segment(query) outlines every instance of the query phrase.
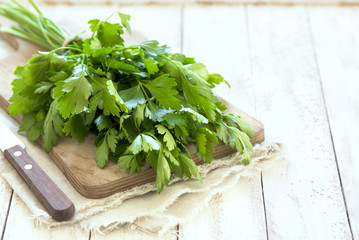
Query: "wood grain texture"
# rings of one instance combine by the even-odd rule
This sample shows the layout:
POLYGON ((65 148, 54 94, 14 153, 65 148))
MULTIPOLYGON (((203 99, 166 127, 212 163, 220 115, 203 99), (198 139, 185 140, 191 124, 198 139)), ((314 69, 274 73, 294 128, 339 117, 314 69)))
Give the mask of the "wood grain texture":
POLYGON ((29 218, 31 215, 31 213, 25 204, 18 196, 19 195, 14 194, 12 205, 10 209, 7 225, 4 234, 4 240, 34 239, 39 240, 65 240, 89 240, 89 232, 82 229, 76 224, 61 226, 54 228, 49 228, 45 226, 34 223, 33 219, 29 218))
POLYGON ((177 235, 176 237, 175 231, 171 232, 169 232, 161 236, 159 236, 156 234, 149 232, 136 231, 136 228, 133 224, 132 226, 128 226, 122 227, 119 229, 115 229, 115 230, 108 233, 106 235, 95 232, 91 235, 91 240, 114 240, 112 239, 121 240, 173 240, 178 240, 177 235))
POLYGON ((5 182, 3 178, 0 177, 0 222, 0 237, 2 236, 4 229, 5 231, 6 223, 7 219, 11 201, 12 191, 11 187, 5 182))
POLYGON ((256 88, 256 97, 258 118, 264 122, 269 141, 275 140, 284 143, 287 149, 286 157, 288 162, 288 166, 277 166, 270 171, 263 171, 263 184, 267 215, 269 239, 352 239, 345 211, 344 201, 341 191, 325 108, 315 61, 306 9, 301 7, 286 8, 276 7, 249 7, 248 11, 250 42, 250 49, 252 54, 253 78, 256 88))
POLYGON ((358 206, 359 192, 359 180, 358 176, 359 170, 359 149, 357 145, 359 141, 359 76, 359 8, 328 8, 324 9, 316 8, 309 8, 309 14, 314 43, 323 90, 327 107, 330 126, 343 188, 347 204, 348 216, 350 220, 354 239, 359 239, 359 210, 358 206))
POLYGON ((71 219, 74 214, 75 210, 74 206, 72 202, 63 192, 51 179, 26 152, 23 148, 18 145, 13 147, 9 148, 4 151, 4 155, 19 174, 27 184, 31 190, 44 207, 48 212, 53 219, 57 221, 65 221, 71 219))
MULTIPOLYGON (((254 88, 251 76, 250 53, 249 54, 246 20, 245 7, 223 6, 185 6, 183 16, 183 52, 188 55, 196 57, 197 61, 202 62, 207 66, 210 72, 220 73, 230 83, 231 89, 224 84, 215 88, 216 94, 225 98, 232 103, 242 107, 248 113, 255 114, 255 103, 254 88)), ((197 217, 180 226, 180 239, 196 239, 197 235, 204 239, 266 239, 266 228, 262 196, 261 179, 260 172, 251 179, 241 178, 238 183, 227 191, 216 195, 197 217)))

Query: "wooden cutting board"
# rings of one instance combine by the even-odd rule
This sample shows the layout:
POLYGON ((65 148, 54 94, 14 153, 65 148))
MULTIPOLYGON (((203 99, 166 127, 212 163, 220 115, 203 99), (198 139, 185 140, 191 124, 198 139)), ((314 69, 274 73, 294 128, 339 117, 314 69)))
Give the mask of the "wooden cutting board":
MULTIPOLYGON (((132 174, 125 170, 119 170, 116 164, 112 162, 108 163, 105 169, 99 169, 96 164, 94 157, 95 147, 93 143, 95 136, 90 134, 83 143, 79 144, 76 141, 69 137, 62 138, 49 154, 53 160, 77 191, 84 196, 88 198, 102 198, 138 185, 144 184, 155 180, 156 176, 154 170, 145 165, 141 172, 132 174)), ((0 62, 0 72, 1 76, 0 83, 0 107, 7 111, 9 105, 8 100, 12 94, 10 85, 13 78, 13 72, 16 66, 25 64, 32 54, 38 50, 38 47, 28 42, 14 38, 8 35, 1 34, 0 37, 7 40, 14 49, 14 52, 8 57, 0 62)), ((226 112, 235 114, 240 116, 250 124, 256 136, 251 140, 252 144, 261 143, 264 139, 264 128, 262 123, 230 104, 225 102, 228 107, 226 112)), ((215 144, 214 159, 223 157, 231 154, 235 152, 233 149, 223 144, 215 144)), ((198 165, 203 162, 196 156, 196 146, 192 144, 188 146, 193 159, 198 165)), ((21 117, 18 116, 14 119, 20 123, 21 117)), ((43 145, 40 139, 38 144, 43 145)))

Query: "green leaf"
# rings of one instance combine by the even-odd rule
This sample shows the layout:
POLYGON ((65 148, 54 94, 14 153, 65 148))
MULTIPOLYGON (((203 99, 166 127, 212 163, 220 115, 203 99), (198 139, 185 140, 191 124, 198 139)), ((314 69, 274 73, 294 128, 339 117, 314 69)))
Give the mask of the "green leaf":
POLYGON ((85 66, 81 64, 75 67, 72 77, 64 81, 64 85, 62 86, 62 90, 65 94, 58 100, 57 108, 58 108, 62 117, 66 119, 72 114, 78 114, 85 111, 88 107, 88 99, 91 94, 92 90, 92 86, 88 81, 85 76, 85 66))
POLYGON ((156 171, 157 169, 156 182, 157 192, 160 193, 163 189, 165 185, 167 186, 169 182, 171 174, 171 170, 166 159, 163 154, 159 154, 158 159, 157 166, 156 171))
POLYGON ((142 142, 142 149, 144 152, 148 152, 154 150, 159 150, 160 148, 160 143, 152 137, 144 134, 141 134, 142 142))
POLYGON ((119 94, 125 103, 125 106, 126 104, 128 110, 131 110, 137 107, 137 105, 142 104, 143 104, 146 102, 145 97, 140 87, 140 85, 138 85, 131 88, 129 88, 125 90, 120 91, 119 94))
POLYGON ((208 163, 212 162, 213 157, 211 154, 214 150, 212 143, 218 143, 217 134, 214 132, 204 127, 198 127, 196 131, 197 152, 198 157, 208 163))
POLYGON ((29 110, 29 102, 28 98, 18 95, 14 95, 8 100, 11 102, 13 102, 9 105, 8 109, 11 116, 16 116, 21 113, 24 114, 28 112, 29 110))
POLYGON ((254 133, 250 125, 246 122, 242 120, 239 116, 235 116, 232 114, 222 114, 224 119, 227 123, 229 125, 234 127, 238 126, 241 131, 247 134, 250 138, 254 138, 254 133))
POLYGON ((118 12, 119 15, 121 19, 121 24, 126 28, 127 32, 131 34, 131 28, 129 23, 130 19, 130 15, 125 14, 118 12))
POLYGON ((89 21, 88 20, 88 24, 90 24, 90 28, 93 33, 97 31, 99 27, 100 23, 100 20, 98 19, 94 19, 89 21))
POLYGON ((243 131, 245 133, 252 139, 254 138, 254 133, 250 125, 246 122, 241 119, 242 118, 237 117, 237 121, 236 121, 241 131, 243 131))
POLYGON ((163 140, 166 144, 167 148, 171 151, 175 149, 176 147, 176 143, 171 133, 167 128, 160 124, 159 124, 157 125, 156 126, 157 130, 159 134, 164 135, 163 140))
POLYGON ((117 142, 119 137, 118 138, 118 134, 117 130, 116 130, 112 128, 112 129, 109 130, 106 136, 106 138, 107 144, 111 152, 115 153, 116 149, 117 142))
POLYGON ((105 48, 100 48, 95 50, 92 55, 95 58, 105 56, 110 54, 113 50, 111 47, 107 47, 105 48))
POLYGON ((27 131, 28 130, 32 127, 34 126, 37 121, 36 117, 36 113, 34 112, 31 112, 24 114, 21 120, 21 124, 18 131, 21 132, 27 131))
POLYGON ((172 88, 177 85, 175 79, 171 78, 167 75, 163 75, 159 77, 158 77, 152 81, 149 82, 143 85, 150 91, 150 92, 153 97, 166 109, 179 109, 182 107, 179 99, 175 97, 178 93, 178 91, 172 88))
POLYGON ((192 119, 197 122, 206 124, 208 123, 208 119, 204 117, 204 116, 190 108, 183 108, 179 111, 182 112, 184 112, 189 113, 192 119))
POLYGON ((187 125, 187 119, 185 115, 174 113, 171 113, 164 115, 163 119, 171 126, 181 126, 186 127, 187 125))
POLYGON ((218 124, 216 124, 216 133, 217 133, 219 138, 224 144, 228 145, 228 143, 229 133, 227 129, 224 125, 225 124, 220 123, 218 124))
POLYGON ((99 168, 103 169, 107 162, 108 162, 109 154, 109 148, 106 139, 104 138, 102 142, 97 148, 95 152, 95 159, 97 164, 99 168))
POLYGON ((190 155, 184 153, 180 153, 179 155, 179 159, 182 170, 189 179, 191 179, 192 175, 195 177, 202 183, 202 180, 197 167, 195 163, 190 156, 190 155))
POLYGON ((66 80, 69 76, 69 74, 68 73, 63 71, 58 71, 60 72, 56 72, 56 74, 55 74, 49 78, 49 82, 50 81, 54 83, 59 82, 57 81, 62 81, 66 80))
POLYGON ((149 40, 151 41, 146 41, 140 44, 141 47, 150 55, 155 57, 158 56, 166 54, 168 51, 168 50, 167 46, 159 46, 159 45, 158 41, 154 40, 149 40))
POLYGON ((208 81, 212 86, 212 87, 216 86, 213 84, 221 84, 219 83, 224 82, 230 89, 230 84, 225 80, 224 79, 221 75, 217 74, 210 74, 209 77, 208 81))
POLYGON ((44 81, 44 82, 39 83, 35 86, 37 87, 34 92, 36 94, 43 94, 49 91, 54 85, 53 83, 44 81))
POLYGON ((123 34, 123 32, 122 27, 118 24, 114 24, 107 22, 100 22, 99 25, 97 32, 97 36, 100 41, 102 46, 105 47, 113 46, 118 45, 123 45, 124 40, 122 39, 121 34, 123 34))
POLYGON ((45 79, 46 72, 49 68, 49 58, 47 53, 43 54, 36 54, 29 60, 22 73, 23 78, 24 77, 26 86, 27 85, 33 85, 45 79))
POLYGON ((140 133, 133 141, 129 147, 127 148, 126 153, 131 153, 135 155, 139 153, 142 149, 142 137, 140 133))
POLYGON ((112 59, 108 61, 109 67, 109 68, 113 69, 118 70, 124 73, 131 73, 138 72, 136 73, 142 72, 135 66, 130 64, 124 63, 126 62, 119 61, 112 59))
POLYGON ((131 163, 131 161, 133 161, 135 157, 134 155, 124 155, 126 156, 121 156, 118 160, 118 168, 121 169, 130 169, 131 163))
POLYGON ((84 40, 83 44, 84 48, 85 49, 83 49, 86 54, 93 54, 97 51, 101 49, 102 49, 102 47, 101 43, 98 38, 94 37, 93 38, 84 40))
POLYGON ((31 141, 36 141, 42 134, 43 136, 44 128, 44 121, 39 121, 41 122, 36 122, 27 132, 27 138, 31 141))
POLYGON ((186 69, 190 70, 191 72, 196 74, 197 76, 195 77, 199 78, 198 77, 207 82, 209 80, 210 76, 207 70, 205 65, 201 63, 196 63, 187 66, 186 69))
POLYGON ((120 112, 126 112, 128 111, 126 106, 124 102, 118 93, 116 89, 111 80, 106 81, 106 86, 107 90, 103 96, 103 105, 105 110, 111 113, 111 114, 119 117, 120 116, 120 112))
POLYGON ((94 122, 96 125, 99 131, 105 130, 106 129, 110 129, 112 125, 112 123, 111 118, 102 114, 96 118, 94 122))
POLYGON ((114 129, 109 129, 106 133, 102 132, 99 134, 95 140, 95 145, 97 145, 97 148, 95 152, 95 158, 96 162, 99 167, 100 168, 104 168, 109 159, 109 153, 110 151, 114 153, 116 152, 117 143, 119 138, 118 132, 114 129))
POLYGON ((74 115, 68 119, 64 126, 63 131, 66 135, 66 136, 70 136, 74 139, 77 139, 79 143, 83 142, 88 134, 88 129, 85 125, 83 117, 79 115, 74 115))
POLYGON ((144 119, 144 114, 145 104, 140 104, 138 105, 137 105, 133 112, 133 114, 135 122, 136 127, 139 128, 139 127, 144 119))
POLYGON ((130 173, 139 172, 141 171, 141 167, 140 163, 143 161, 138 161, 137 157, 134 155, 124 155, 126 156, 121 156, 118 160, 118 168, 121 169, 130 169, 130 173))
POLYGON ((159 69, 157 65, 156 66, 156 61, 153 59, 143 59, 144 65, 145 63, 145 68, 146 68, 149 74, 153 74, 159 71, 159 69))
POLYGON ((57 108, 56 109, 57 103, 55 99, 51 104, 48 112, 45 119, 44 126, 44 148, 47 153, 51 152, 52 147, 56 145, 57 143, 58 136, 63 137, 63 132, 62 130, 64 125, 64 121, 60 115, 57 108))
POLYGON ((141 152, 141 151, 148 152, 154 150, 159 150, 160 148, 160 143, 156 140, 150 136, 143 134, 139 134, 133 141, 126 151, 126 153, 131 153, 135 155, 141 152))
POLYGON ((171 113, 175 110, 170 109, 166 110, 167 109, 162 108, 156 104, 155 105, 152 101, 148 101, 148 109, 146 106, 145 111, 145 116, 150 118, 151 120, 161 122, 163 121, 163 118, 166 114, 171 113))

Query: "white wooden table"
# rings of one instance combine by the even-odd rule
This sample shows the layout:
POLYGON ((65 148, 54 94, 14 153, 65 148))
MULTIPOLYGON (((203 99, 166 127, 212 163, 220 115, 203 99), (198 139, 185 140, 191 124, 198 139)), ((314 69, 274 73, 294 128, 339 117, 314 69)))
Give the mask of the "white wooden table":
MULTIPOLYGON (((148 39, 158 39, 161 43, 170 45, 174 51, 185 53, 206 64, 211 72, 221 73, 233 87, 228 91, 224 87, 219 90, 231 102, 264 122, 267 140, 281 142, 286 146, 288 167, 279 166, 269 171, 264 171, 252 179, 243 179, 227 193, 215 196, 211 201, 207 210, 202 212, 197 218, 178 228, 179 236, 167 235, 163 239, 323 239, 359 239, 359 45, 359 7, 323 7, 295 6, 291 7, 232 5, 186 5, 74 6, 42 6, 54 20, 63 25, 72 23, 74 28, 85 28, 87 20, 98 17, 105 19, 111 13, 116 10, 131 14, 132 29, 140 30, 148 39)), ((82 230, 77 226, 53 229, 35 228, 33 222, 28 219, 29 213, 25 205, 6 183, 0 178, 0 237, 6 240, 33 239, 158 239, 149 234, 129 231, 115 231, 106 236, 82 230)), ((12 50, 1 42, 1 52, 3 56, 12 50)))

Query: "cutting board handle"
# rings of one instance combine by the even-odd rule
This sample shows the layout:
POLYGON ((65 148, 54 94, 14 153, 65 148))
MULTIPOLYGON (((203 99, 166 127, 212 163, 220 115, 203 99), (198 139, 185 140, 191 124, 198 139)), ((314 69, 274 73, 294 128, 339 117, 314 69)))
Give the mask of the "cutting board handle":
POLYGON ((31 190, 37 198, 42 204, 55 221, 62 221, 69 220, 74 214, 75 208, 72 202, 65 194, 49 177, 39 166, 26 152, 23 148, 18 145, 8 149, 3 152, 5 156, 17 171, 27 184, 31 190))

